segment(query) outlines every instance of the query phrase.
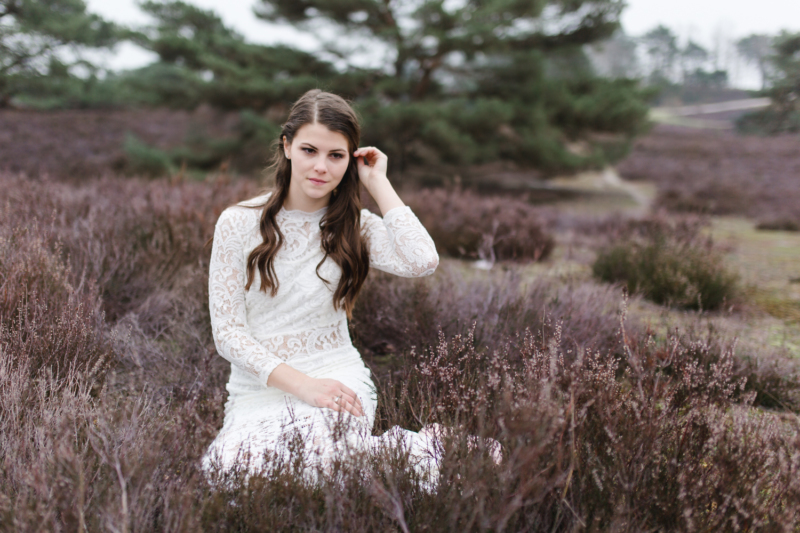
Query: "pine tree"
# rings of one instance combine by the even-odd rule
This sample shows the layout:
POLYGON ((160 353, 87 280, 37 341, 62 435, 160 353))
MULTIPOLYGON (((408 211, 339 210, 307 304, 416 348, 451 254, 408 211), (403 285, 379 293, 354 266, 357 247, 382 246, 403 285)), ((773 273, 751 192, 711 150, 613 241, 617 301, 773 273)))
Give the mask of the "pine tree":
POLYGON ((762 90, 766 89, 768 79, 770 75, 770 58, 773 53, 773 39, 771 36, 762 34, 752 34, 736 41, 737 51, 747 62, 756 64, 761 76, 761 86, 762 90))
POLYGON ((679 53, 679 49, 677 43, 677 38, 671 30, 663 25, 659 25, 645 34, 641 39, 645 47, 647 53, 650 59, 650 83, 654 85, 659 85, 668 84, 673 80, 675 61, 678 57, 679 53))
POLYGON ((23 92, 45 94, 49 92, 58 92, 58 86, 76 82, 73 70, 80 66, 86 71, 92 72, 95 66, 79 56, 82 50, 112 47, 125 33, 115 25, 88 11, 84 0, 0 0, 0 108, 9 106, 13 98, 23 92), (71 54, 64 53, 67 46, 71 54))
MULTIPOLYGON (((547 52, 567 47, 580 46, 610 36, 619 26, 618 19, 624 4, 619 0, 511 0, 503 2, 491 2, 471 0, 457 3, 438 0, 260 0, 256 15, 272 22, 288 22, 300 28, 309 28, 321 21, 337 27, 336 35, 370 39, 381 43, 392 51, 393 58, 390 70, 396 83, 400 83, 405 93, 413 99, 422 99, 437 90, 437 72, 458 70, 457 61, 462 58, 470 68, 486 56, 534 50, 547 52)), ((346 59, 348 53, 346 38, 327 43, 327 49, 346 59)))
POLYGON ((358 83, 353 77, 341 78, 331 64, 312 55, 286 46, 270 46, 248 43, 242 35, 224 25, 223 21, 212 11, 199 8, 181 1, 160 2, 146 1, 139 6, 155 19, 155 24, 140 31, 135 39, 140 45, 157 53, 161 61, 143 69, 129 78, 129 82, 141 89, 140 94, 149 99, 155 95, 157 101, 175 107, 192 107, 205 102, 222 109, 263 111, 274 105, 287 105, 308 89, 323 85, 342 91, 351 90, 351 83, 358 83))
MULTIPOLYGON (((608 37, 619 27, 618 19, 623 5, 619 0, 509 0, 505 2, 421 0, 260 0, 255 14, 272 22, 289 23, 318 35, 333 33, 338 38, 323 43, 325 51, 348 63, 354 41, 367 41, 373 50, 382 49, 390 59, 377 70, 384 72, 362 93, 351 93, 367 122, 365 142, 381 145, 402 168, 417 164, 477 164, 503 159, 549 171, 561 171, 602 164, 620 153, 627 139, 644 125, 647 110, 641 93, 633 80, 607 80, 596 77, 583 51, 583 46, 608 37), (584 143, 582 150, 566 149, 584 143)), ((351 68, 345 74, 359 70, 351 68)))

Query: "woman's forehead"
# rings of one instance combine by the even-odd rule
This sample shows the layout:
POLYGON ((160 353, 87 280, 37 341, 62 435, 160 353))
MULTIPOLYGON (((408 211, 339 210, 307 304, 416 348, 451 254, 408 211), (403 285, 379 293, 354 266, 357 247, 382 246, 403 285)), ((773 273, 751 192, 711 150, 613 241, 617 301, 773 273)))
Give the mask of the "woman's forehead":
POLYGON ((317 123, 306 124, 299 128, 294 137, 293 142, 303 143, 303 142, 311 144, 316 148, 323 151, 341 150, 348 151, 348 140, 342 133, 330 130, 324 125, 317 123))

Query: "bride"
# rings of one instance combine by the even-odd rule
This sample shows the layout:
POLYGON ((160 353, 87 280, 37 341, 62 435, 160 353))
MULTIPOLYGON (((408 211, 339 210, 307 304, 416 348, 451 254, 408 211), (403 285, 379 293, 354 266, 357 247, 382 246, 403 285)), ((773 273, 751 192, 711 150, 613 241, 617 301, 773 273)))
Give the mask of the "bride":
POLYGON ((369 451, 384 445, 403 446, 416 470, 433 482, 437 476, 441 447, 437 444, 436 429, 428 425, 419 434, 396 427, 377 438, 371 435, 377 404, 376 390, 369 372, 350 339, 347 322, 371 266, 404 277, 430 276, 439 264, 434 242, 408 206, 404 205, 387 178, 387 156, 375 147, 359 147, 360 127, 355 112, 341 97, 315 89, 304 94, 293 106, 281 134, 274 161, 275 190, 224 210, 215 227, 209 277, 209 304, 214 339, 219 354, 232 364, 223 425, 202 461, 206 471, 244 467, 251 472, 264 468, 270 458, 286 453, 289 441, 300 437, 308 464, 322 467, 323 472, 342 448, 369 451), (361 183, 377 203, 383 218, 360 207, 361 183))

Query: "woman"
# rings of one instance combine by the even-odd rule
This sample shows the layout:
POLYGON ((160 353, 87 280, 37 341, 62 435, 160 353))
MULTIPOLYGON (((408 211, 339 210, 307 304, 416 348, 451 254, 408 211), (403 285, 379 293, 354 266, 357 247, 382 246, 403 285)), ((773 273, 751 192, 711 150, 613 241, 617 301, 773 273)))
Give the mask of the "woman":
POLYGON ((401 443, 420 473, 433 480, 437 474, 439 448, 431 430, 416 433, 396 428, 379 437, 371 437, 377 403, 376 391, 369 372, 349 338, 347 320, 370 267, 408 277, 431 275, 439 264, 434 242, 409 208, 404 205, 387 179, 387 157, 375 147, 359 148, 360 128, 354 111, 341 97, 312 89, 293 105, 275 153, 275 191, 224 210, 216 224, 209 276, 209 303, 216 350, 232 364, 223 427, 204 457, 204 467, 230 469, 245 465, 251 472, 262 467, 269 456, 286 452, 290 441, 301 442, 309 465, 326 467, 341 448, 364 450, 401 443), (381 210, 383 218, 360 208, 360 184, 364 185, 381 210))

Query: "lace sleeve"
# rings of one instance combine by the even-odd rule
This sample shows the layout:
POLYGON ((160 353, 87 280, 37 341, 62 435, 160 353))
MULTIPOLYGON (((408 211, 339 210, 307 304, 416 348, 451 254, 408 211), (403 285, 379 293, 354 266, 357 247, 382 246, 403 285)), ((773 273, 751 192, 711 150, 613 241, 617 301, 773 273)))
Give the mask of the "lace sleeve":
POLYGON ((362 210, 362 226, 369 243, 370 266, 402 277, 418 277, 432 274, 438 265, 439 259, 433 240, 408 206, 390 209, 382 218, 366 210, 362 210))
POLYGON ((209 270, 209 305, 213 336, 218 353, 226 360, 258 378, 265 386, 272 370, 284 361, 272 354, 251 335, 246 318, 245 295, 246 274, 240 230, 245 220, 246 213, 242 212, 241 208, 229 208, 222 213, 216 225, 209 270))

